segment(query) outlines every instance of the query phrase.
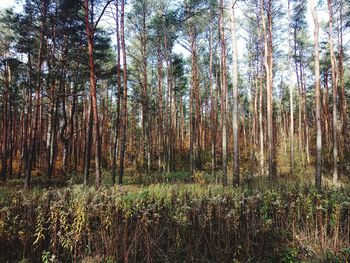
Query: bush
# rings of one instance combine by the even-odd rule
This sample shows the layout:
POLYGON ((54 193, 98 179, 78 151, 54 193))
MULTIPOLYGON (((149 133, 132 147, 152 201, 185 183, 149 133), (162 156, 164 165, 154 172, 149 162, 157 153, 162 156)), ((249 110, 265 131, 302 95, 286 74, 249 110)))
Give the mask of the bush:
POLYGON ((193 182, 198 184, 203 185, 208 183, 208 176, 206 176, 206 174, 202 171, 195 171, 193 174, 192 178, 193 182))

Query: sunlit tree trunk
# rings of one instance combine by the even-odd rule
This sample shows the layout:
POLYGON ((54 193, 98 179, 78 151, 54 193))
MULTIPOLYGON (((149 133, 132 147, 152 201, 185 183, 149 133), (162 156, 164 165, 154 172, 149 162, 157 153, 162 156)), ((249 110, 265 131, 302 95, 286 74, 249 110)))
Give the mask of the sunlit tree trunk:
POLYGON ((276 176, 275 158, 274 145, 273 117, 273 108, 272 93, 273 83, 272 68, 273 64, 272 51, 272 6, 271 0, 268 1, 267 6, 268 4, 267 10, 264 9, 264 0, 262 0, 261 5, 262 19, 264 38, 264 62, 266 73, 266 82, 267 104, 267 136, 269 167, 269 176, 273 178, 276 176), (264 15, 265 10, 267 13, 267 22, 264 15))
POLYGON ((226 48, 225 44, 224 21, 224 4, 223 0, 219 0, 219 6, 220 10, 219 15, 219 29, 221 49, 221 106, 222 130, 222 183, 225 187, 227 184, 227 114, 226 110, 227 106, 227 100, 226 77, 226 48))
POLYGON ((316 158, 316 165, 315 184, 317 188, 321 188, 321 179, 322 157, 322 138, 320 106, 320 76, 319 53, 319 26, 318 17, 314 0, 309 0, 309 4, 311 8, 314 24, 315 29, 314 32, 314 45, 315 67, 315 101, 316 109, 315 107, 316 115, 316 149, 317 153, 316 158))
POLYGON ((94 59, 94 39, 93 41, 94 35, 94 25, 90 24, 89 14, 90 10, 89 9, 89 0, 84 0, 85 18, 85 23, 88 45, 89 66, 90 70, 90 94, 92 103, 93 121, 94 126, 95 154, 95 183, 96 187, 99 187, 101 183, 101 177, 100 156, 101 150, 100 139, 99 122, 97 102, 96 89, 96 81, 94 59))
POLYGON ((209 31, 210 29, 209 35, 210 33, 209 40, 209 69, 210 91, 210 123, 211 131, 210 129, 211 145, 211 174, 214 179, 215 175, 215 138, 216 134, 215 130, 215 106, 214 101, 213 80, 213 22, 212 11, 210 8, 210 24, 209 31))
POLYGON ((336 58, 334 53, 333 40, 333 23, 332 4, 332 0, 328 0, 329 24, 329 42, 331 61, 332 80, 333 102, 332 116, 333 116, 332 126, 333 133, 332 131, 333 139, 333 183, 337 183, 338 179, 338 157, 337 134, 337 101, 338 79, 338 69, 336 63, 336 58))
POLYGON ((233 96, 233 154, 233 182, 234 186, 238 186, 240 181, 239 166, 239 152, 238 119, 238 77, 237 54, 237 43, 235 19, 235 6, 236 0, 230 0, 230 5, 231 9, 230 12, 231 24, 232 46, 232 56, 233 60, 232 71, 233 96))
POLYGON ((162 161, 162 155, 164 155, 164 150, 163 121, 163 97, 162 82, 163 74, 162 76, 163 68, 162 61, 163 63, 161 48, 161 43, 160 36, 158 36, 157 58, 158 66, 157 73, 158 71, 158 168, 160 172, 163 168, 163 173, 164 171, 164 164, 162 161))

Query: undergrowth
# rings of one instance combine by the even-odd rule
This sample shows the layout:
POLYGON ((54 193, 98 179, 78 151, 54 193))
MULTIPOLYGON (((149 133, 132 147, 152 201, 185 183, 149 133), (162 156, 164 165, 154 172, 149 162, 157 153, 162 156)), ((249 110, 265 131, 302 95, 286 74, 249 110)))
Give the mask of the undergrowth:
POLYGON ((350 254, 350 190, 344 188, 335 190, 329 189, 318 191, 311 187, 264 181, 241 188, 235 188, 210 185, 188 184, 171 185, 167 184, 159 184, 142 187, 127 186, 97 189, 74 185, 55 190, 53 189, 25 191, 2 191, 0 195, 0 262, 12 262, 26 259, 30 262, 197 262, 231 262, 235 261, 254 262, 298 262, 303 261, 346 262, 350 254))

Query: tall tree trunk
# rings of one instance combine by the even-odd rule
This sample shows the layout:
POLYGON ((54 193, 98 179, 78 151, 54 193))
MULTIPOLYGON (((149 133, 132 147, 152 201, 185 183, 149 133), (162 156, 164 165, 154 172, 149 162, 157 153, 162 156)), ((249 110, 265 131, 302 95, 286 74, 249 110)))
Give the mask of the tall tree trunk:
POLYGON ((198 167, 198 163, 200 139, 200 128, 199 130, 200 122, 199 118, 200 114, 199 91, 197 76, 197 45, 196 40, 197 34, 195 25, 191 25, 189 33, 190 37, 191 47, 191 92, 190 98, 191 96, 190 105, 190 116, 192 124, 191 127, 191 140, 190 145, 191 150, 190 151, 192 156, 190 157, 192 163, 191 166, 191 175, 198 167), (192 115, 194 110, 194 116, 192 115))
POLYGON ((273 85, 272 80, 273 80, 272 71, 272 61, 273 63, 272 54, 272 6, 271 0, 268 0, 267 15, 267 20, 268 26, 266 27, 264 4, 264 0, 262 0, 261 5, 262 18, 264 37, 264 49, 265 53, 264 57, 264 61, 266 73, 266 81, 267 103, 267 137, 269 165, 269 176, 273 178, 276 176, 275 158, 274 147, 274 142, 273 119, 273 112, 272 89, 273 85))
MULTIPOLYGON (((14 105, 13 104, 13 97, 11 92, 9 92, 9 132, 8 130, 9 138, 9 150, 8 148, 9 154, 9 169, 8 174, 10 179, 14 178, 13 177, 13 160, 14 146, 16 137, 15 133, 16 129, 16 109, 14 105)), ((11 80, 11 70, 9 70, 9 83, 11 80)))
POLYGON ((91 97, 90 95, 87 101, 88 107, 88 108, 85 115, 86 120, 85 121, 85 127, 86 131, 85 136, 84 163, 83 167, 84 186, 87 186, 88 182, 89 175, 90 169, 91 146, 92 138, 93 123, 92 102, 91 97))
POLYGON ((340 110, 342 122, 342 136, 344 141, 343 146, 344 152, 343 154, 346 164, 349 160, 350 155, 349 152, 349 148, 348 127, 347 104, 347 99, 345 95, 344 69, 344 61, 343 38, 343 3, 344 2, 340 1, 340 24, 339 41, 338 39, 339 45, 338 49, 339 51, 339 70, 340 92, 340 103, 341 105, 340 110))
POLYGON ((215 138, 216 134, 215 130, 215 106, 214 101, 213 80, 213 28, 212 13, 212 9, 210 9, 210 26, 209 31, 210 29, 209 44, 209 68, 210 90, 210 124, 211 130, 210 128, 211 142, 211 174, 214 179, 215 175, 215 138))
POLYGON ((239 147, 238 124, 238 78, 237 55, 237 39, 236 35, 235 16, 235 6, 236 0, 230 0, 231 10, 230 14, 231 22, 232 47, 232 55, 233 61, 232 72, 233 94, 233 120, 232 118, 233 124, 233 182, 234 186, 238 186, 240 181, 239 166, 239 147))
POLYGON ((50 110, 50 115, 48 121, 48 132, 46 149, 47 155, 47 176, 50 180, 53 172, 54 160, 55 150, 54 152, 54 147, 56 140, 56 124, 58 120, 56 117, 57 117, 56 95, 55 89, 56 84, 54 79, 51 84, 51 94, 52 98, 50 110))
POLYGON ((293 96, 293 92, 292 77, 291 79, 292 73, 292 57, 291 40, 290 38, 291 34, 291 30, 290 5, 290 0, 288 0, 288 61, 289 81, 289 87, 290 107, 290 158, 290 173, 292 177, 294 174, 294 111, 293 96))
MULTIPOLYGON (((28 65, 29 87, 27 91, 26 98, 27 96, 26 103, 26 109, 24 112, 25 117, 24 118, 24 132, 23 147, 23 151, 22 158, 24 159, 25 173, 25 180, 27 180, 27 174, 28 168, 30 164, 30 157, 29 148, 30 150, 32 136, 31 135, 32 131, 31 127, 30 122, 32 118, 32 88, 31 90, 32 82, 32 69, 31 58, 31 54, 29 51, 28 56, 28 65)), ((28 189, 30 186, 30 178, 29 176, 29 180, 28 189)))
POLYGON ((309 133, 308 114, 306 104, 306 83, 305 78, 304 69, 303 65, 300 65, 301 80, 302 98, 302 107, 304 132, 304 144, 307 164, 311 163, 310 162, 309 143, 309 133))
POLYGON ((264 133, 263 114, 263 93, 264 95, 263 89, 262 78, 260 75, 259 80, 259 88, 260 86, 259 93, 259 126, 260 152, 260 172, 262 176, 265 172, 264 163, 264 133))
POLYGON ((195 168, 194 163, 194 127, 193 108, 193 80, 192 83, 190 87, 189 94, 189 117, 189 148, 190 146, 189 153, 190 171, 190 172, 192 176, 195 168))
POLYGON ((223 186, 227 186, 227 114, 226 110, 227 106, 227 99, 226 76, 226 48, 225 44, 224 21, 224 4, 223 0, 219 0, 219 6, 220 10, 219 17, 219 29, 221 48, 221 98, 222 96, 221 105, 222 129, 222 182, 223 186))
MULTIPOLYGON (((324 136, 325 144, 327 150, 330 150, 331 137, 330 133, 331 127, 331 116, 329 102, 329 76, 328 74, 329 68, 324 69, 324 92, 320 91, 321 101, 322 102, 321 117, 323 112, 323 117, 321 121, 321 125, 323 119, 323 127, 324 131, 323 136, 324 136)), ((325 63, 327 63, 327 59, 325 59, 325 63)))
POLYGON ((162 155, 164 155, 164 145, 163 126, 163 98, 162 81, 163 75, 162 77, 163 66, 162 64, 163 62, 161 50, 161 43, 160 34, 158 37, 157 57, 158 67, 158 161, 159 171, 163 171, 164 173, 164 164, 162 161, 162 155))
POLYGON ((147 5, 146 1, 142 1, 142 31, 141 35, 142 55, 142 73, 143 77, 142 82, 142 91, 141 95, 142 113, 142 124, 143 140, 142 138, 143 151, 142 162, 143 160, 142 168, 146 171, 149 176, 150 172, 150 133, 149 128, 148 105, 148 81, 147 70, 148 66, 147 59, 148 38, 146 24, 146 17, 147 5))
POLYGON ((3 105, 3 125, 2 130, 3 128, 2 137, 2 165, 1 176, 3 181, 6 181, 7 169, 7 154, 8 150, 7 147, 8 147, 7 143, 8 137, 7 133, 8 129, 8 107, 9 87, 9 72, 10 72, 9 68, 8 61, 5 60, 4 80, 4 84, 3 105))
POLYGON ((97 102, 96 89, 96 78, 95 74, 94 55, 94 29, 94 25, 91 24, 89 18, 89 0, 84 0, 85 18, 85 23, 88 45, 89 66, 90 70, 90 94, 92 102, 92 107, 94 127, 95 143, 95 183, 96 187, 100 187, 101 181, 100 155, 101 151, 100 141, 99 122, 97 102))
POLYGON ((333 120, 332 124, 333 136, 333 183, 337 183, 338 179, 338 158, 337 135, 337 99, 338 81, 336 59, 334 52, 333 41, 333 23, 332 4, 332 0, 328 0, 329 23, 329 41, 331 61, 332 79, 333 102, 333 120))
POLYGON ((316 136, 316 148, 317 152, 316 159, 316 165, 315 184, 317 188, 321 189, 321 179, 322 157, 322 138, 320 106, 320 76, 319 53, 319 25, 317 13, 315 3, 314 5, 314 0, 309 0, 309 4, 311 9, 315 28, 314 33, 314 45, 315 67, 315 100, 316 110, 315 108, 316 114, 316 129, 317 127, 316 136))
POLYGON ((171 147, 173 142, 173 138, 172 129, 173 125, 172 102, 172 91, 173 83, 172 85, 171 64, 171 54, 169 54, 168 41, 167 32, 164 31, 164 45, 165 59, 167 71, 167 82, 166 103, 166 124, 167 136, 166 140, 167 150, 167 172, 170 173, 172 168, 172 163, 173 163, 171 147))
POLYGON ((124 173, 124 162, 125 156, 126 140, 127 118, 127 72, 126 51, 125 43, 124 26, 124 18, 125 0, 122 0, 121 11, 121 43, 123 58, 123 91, 123 105, 122 126, 121 143, 120 156, 119 173, 118 184, 122 186, 122 182, 124 173))
POLYGON ((118 142, 119 138, 120 122, 120 103, 122 91, 121 77, 120 50, 120 40, 119 15, 119 11, 118 0, 116 0, 115 4, 116 8, 116 25, 117 47, 117 98, 117 113, 115 127, 115 138, 113 150, 112 174, 112 185, 114 185, 117 172, 116 173, 117 165, 117 160, 118 142))

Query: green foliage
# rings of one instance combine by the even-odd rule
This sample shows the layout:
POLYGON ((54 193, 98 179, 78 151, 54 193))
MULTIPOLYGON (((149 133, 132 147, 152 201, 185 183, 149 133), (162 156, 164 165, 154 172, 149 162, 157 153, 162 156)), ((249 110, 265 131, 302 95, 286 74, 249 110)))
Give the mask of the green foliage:
POLYGON ((165 176, 165 180, 167 183, 182 182, 188 181, 188 180, 190 177, 190 173, 185 171, 179 171, 175 172, 171 172, 166 174, 165 176))
POLYGON ((46 263, 57 262, 56 259, 55 255, 52 254, 48 251, 44 250, 41 255, 41 261, 42 263, 46 263))
POLYGON ((291 248, 287 247, 283 252, 282 262, 285 263, 290 263, 299 262, 300 260, 298 258, 298 252, 296 248, 292 247, 291 248))

